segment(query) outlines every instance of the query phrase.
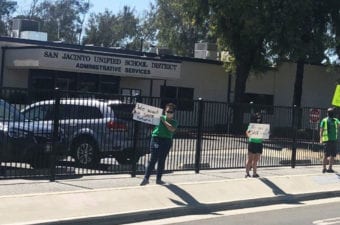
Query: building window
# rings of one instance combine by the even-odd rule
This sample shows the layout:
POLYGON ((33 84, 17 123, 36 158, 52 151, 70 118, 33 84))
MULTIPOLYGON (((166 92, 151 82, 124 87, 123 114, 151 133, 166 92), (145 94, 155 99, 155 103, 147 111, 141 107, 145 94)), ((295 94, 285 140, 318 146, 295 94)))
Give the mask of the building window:
POLYGON ((142 90, 138 89, 123 88, 121 89, 121 93, 123 96, 123 101, 127 103, 135 103, 137 99, 136 98, 132 98, 132 97, 137 96, 141 96, 141 91, 142 90))
POLYGON ((167 103, 171 102, 177 105, 177 110, 189 111, 193 110, 194 106, 193 95, 194 97, 194 89, 192 88, 177 87, 171 86, 161 86, 161 93, 160 95, 162 99, 162 103, 161 104, 163 108, 167 103))
POLYGON ((243 103, 252 103, 254 106, 253 110, 258 111, 262 111, 260 112, 272 114, 273 112, 274 101, 274 97, 273 95, 263 94, 250 93, 246 93, 244 99, 243 98, 243 103))
POLYGON ((133 89, 127 88, 123 88, 122 87, 121 92, 122 95, 133 96, 141 95, 141 89, 133 89))

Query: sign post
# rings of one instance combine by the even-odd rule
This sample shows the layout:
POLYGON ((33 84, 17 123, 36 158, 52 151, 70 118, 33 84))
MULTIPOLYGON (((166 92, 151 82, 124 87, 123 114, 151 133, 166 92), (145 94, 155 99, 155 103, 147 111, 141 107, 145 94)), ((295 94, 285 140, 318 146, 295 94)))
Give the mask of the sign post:
POLYGON ((314 109, 310 109, 309 114, 309 119, 312 129, 312 150, 314 146, 315 130, 317 130, 319 121, 320 121, 321 110, 320 109, 312 108, 314 109))
POLYGON ((309 119, 310 123, 318 123, 320 120, 321 111, 320 109, 312 108, 314 109, 310 109, 309 112, 309 119))

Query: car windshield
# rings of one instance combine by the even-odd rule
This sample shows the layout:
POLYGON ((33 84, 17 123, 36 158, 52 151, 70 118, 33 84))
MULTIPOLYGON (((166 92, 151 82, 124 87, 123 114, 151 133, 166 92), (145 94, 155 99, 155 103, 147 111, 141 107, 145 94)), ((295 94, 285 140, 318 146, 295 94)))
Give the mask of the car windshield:
POLYGON ((20 112, 20 111, 10 104, 3 100, 0 100, 0 121, 24 121, 25 119, 25 117, 20 112))

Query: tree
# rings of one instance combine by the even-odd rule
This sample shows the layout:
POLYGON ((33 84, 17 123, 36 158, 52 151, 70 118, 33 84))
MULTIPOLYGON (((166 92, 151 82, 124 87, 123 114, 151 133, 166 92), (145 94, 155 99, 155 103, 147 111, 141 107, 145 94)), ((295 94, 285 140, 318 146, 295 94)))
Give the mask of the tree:
MULTIPOLYGON (((297 62, 297 67, 293 104, 300 106, 301 102, 304 63, 320 63, 325 57, 324 52, 327 48, 326 43, 328 38, 333 35, 327 35, 327 25, 329 21, 330 7, 329 1, 333 1, 333 12, 332 14, 334 21, 338 21, 339 9, 339 1, 335 0, 324 1, 310 0, 256 0, 252 1, 244 0, 227 0, 223 1, 215 0, 196 0, 194 4, 200 5, 196 9, 197 14, 209 19, 211 22, 211 30, 213 30, 218 38, 221 48, 227 50, 231 56, 232 61, 226 62, 226 67, 232 70, 236 77, 234 103, 242 103, 246 100, 245 95, 246 82, 250 71, 264 70, 268 68, 268 65, 275 65, 283 60, 289 60, 297 62)), ((238 124, 243 121, 242 112, 238 111, 234 111, 234 123, 238 124)))
POLYGON ((174 51, 175 54, 183 56, 193 56, 195 43, 202 41, 210 41, 214 42, 217 40, 212 36, 210 35, 208 23, 205 23, 208 19, 197 21, 197 18, 203 18, 201 17, 195 17, 194 9, 193 6, 196 5, 195 1, 185 0, 174 0, 170 1, 164 0, 157 0, 157 19, 155 20, 158 31, 157 38, 159 42, 159 45, 166 47, 174 51))
POLYGON ((17 3, 13 1, 1 0, 0 1, 0 35, 8 35, 9 28, 9 24, 8 24, 10 16, 14 11, 15 13, 17 3))
POLYGON ((92 14, 89 20, 88 25, 85 30, 85 36, 83 40, 84 43, 98 45, 106 47, 124 47, 131 43, 133 39, 137 33, 137 26, 139 22, 139 18, 136 18, 134 10, 127 6, 124 6, 123 10, 116 15, 115 15, 110 11, 106 9, 104 13, 92 14))
POLYGON ((335 49, 335 52, 339 58, 340 60, 340 1, 336 0, 328 0, 329 4, 330 13, 331 17, 331 26, 332 34, 335 36, 332 47, 335 49))
POLYGON ((329 37, 328 33, 329 15, 329 6, 326 1, 306 0, 283 0, 275 2, 275 8, 281 10, 276 10, 277 17, 273 21, 277 27, 275 35, 277 36, 272 39, 276 42, 277 46, 273 48, 281 57, 281 59, 296 62, 297 66, 295 79, 293 100, 292 105, 299 107, 301 106, 301 98, 303 90, 304 65, 305 63, 314 64, 320 64, 326 57, 324 53, 328 47, 327 45, 329 37))
MULTIPOLYGON (((247 80, 251 70, 256 71, 263 71, 276 62, 276 57, 269 50, 270 42, 266 37, 272 32, 274 28, 272 24, 274 13, 271 9, 271 0, 254 1, 244 0, 227 0, 223 1, 215 0, 195 0, 201 6, 196 8, 199 10, 199 15, 204 15, 210 20, 211 28, 217 37, 220 48, 229 52, 231 61, 224 62, 227 70, 235 75, 234 104, 245 103, 247 99, 245 93, 247 80)), ((242 132, 243 114, 242 108, 236 106, 233 112, 233 120, 234 130, 242 132)))
POLYGON ((44 0, 39 3, 39 0, 33 0, 30 8, 26 14, 18 16, 18 18, 22 18, 33 19, 39 21, 41 25, 41 31, 48 33, 48 41, 58 41, 62 40, 67 43, 78 43, 82 30, 83 24, 85 20, 85 16, 88 12, 90 8, 90 0, 54 0, 56 1, 48 0, 44 0))
POLYGON ((135 36, 133 38, 132 42, 128 43, 126 47, 128 49, 140 51, 147 51, 151 49, 151 46, 154 46, 156 43, 156 38, 157 32, 158 30, 156 26, 157 18, 157 10, 155 6, 151 3, 150 2, 150 7, 148 11, 145 11, 143 16, 139 19, 139 23, 137 26, 137 32, 135 36))

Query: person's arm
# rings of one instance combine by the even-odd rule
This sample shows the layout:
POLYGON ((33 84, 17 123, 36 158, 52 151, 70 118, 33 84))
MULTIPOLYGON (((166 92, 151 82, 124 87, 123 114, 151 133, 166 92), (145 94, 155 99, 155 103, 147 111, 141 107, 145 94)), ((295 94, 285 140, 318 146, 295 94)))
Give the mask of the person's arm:
POLYGON ((161 118, 162 123, 163 123, 170 132, 175 132, 176 131, 176 127, 175 127, 168 122, 165 120, 167 119, 161 118))
POLYGON ((320 143, 324 143, 322 141, 323 127, 323 122, 321 122, 320 125, 320 131, 319 135, 320 139, 320 143))
POLYGON ((320 139, 320 143, 324 143, 322 141, 322 137, 323 129, 321 126, 320 131, 320 135, 319 133, 320 139))

